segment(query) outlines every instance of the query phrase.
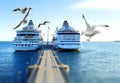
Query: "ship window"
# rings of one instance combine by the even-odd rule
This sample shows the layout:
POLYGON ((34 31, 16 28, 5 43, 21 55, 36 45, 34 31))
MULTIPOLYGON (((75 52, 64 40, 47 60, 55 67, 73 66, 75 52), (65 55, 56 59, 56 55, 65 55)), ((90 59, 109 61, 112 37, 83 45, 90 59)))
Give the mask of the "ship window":
POLYGON ((65 44, 60 44, 63 45, 65 44))
POLYGON ((19 36, 25 36, 25 34, 19 34, 19 36))
POLYGON ((20 34, 17 34, 17 36, 20 36, 20 34))

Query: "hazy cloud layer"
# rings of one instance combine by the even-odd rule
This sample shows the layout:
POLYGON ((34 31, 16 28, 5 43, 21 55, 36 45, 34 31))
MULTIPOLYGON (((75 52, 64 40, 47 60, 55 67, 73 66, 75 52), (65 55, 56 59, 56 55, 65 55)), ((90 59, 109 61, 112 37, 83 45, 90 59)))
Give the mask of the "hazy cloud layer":
POLYGON ((71 8, 76 9, 105 9, 110 10, 113 9, 111 10, 118 9, 116 10, 120 9, 120 1, 118 0, 83 0, 85 1, 81 1, 76 3, 71 6, 71 8))

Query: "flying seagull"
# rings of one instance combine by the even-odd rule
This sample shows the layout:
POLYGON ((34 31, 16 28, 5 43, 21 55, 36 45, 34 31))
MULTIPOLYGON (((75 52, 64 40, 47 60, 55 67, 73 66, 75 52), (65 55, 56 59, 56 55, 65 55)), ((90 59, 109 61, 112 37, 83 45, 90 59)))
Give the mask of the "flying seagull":
POLYGON ((23 14, 27 13, 26 12, 29 8, 30 7, 26 7, 22 9, 18 8, 17 8, 13 10, 14 12, 19 11, 23 14))
POLYGON ((84 15, 82 15, 83 18, 85 22, 87 27, 85 31, 82 31, 81 36, 84 34, 84 35, 88 37, 87 41, 90 41, 91 37, 101 32, 100 31, 94 29, 97 27, 109 27, 109 25, 90 25, 86 20, 84 15))
POLYGON ((27 14, 26 14, 21 22, 14 28, 12 29, 15 29, 19 27, 22 23, 25 24, 27 23, 27 19, 26 19, 29 14, 29 13, 32 8, 29 7, 28 10, 27 14))
POLYGON ((39 23, 38 28, 42 25, 45 25, 47 23, 51 23, 48 21, 44 21, 43 23, 39 23))

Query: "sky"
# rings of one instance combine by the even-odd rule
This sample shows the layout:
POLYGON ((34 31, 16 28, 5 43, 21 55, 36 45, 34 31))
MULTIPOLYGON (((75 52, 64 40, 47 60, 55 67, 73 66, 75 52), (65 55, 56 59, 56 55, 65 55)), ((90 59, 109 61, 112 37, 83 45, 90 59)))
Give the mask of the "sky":
MULTIPOLYGON (((111 41, 120 40, 120 17, 120 1, 118 0, 13 0, 15 1, 9 0, 1 0, 0 3, 0 11, 1 9, 0 16, 0 20, 1 18, 0 25, 0 41, 13 41, 16 34, 16 30, 19 30, 28 24, 25 24, 21 25, 18 29, 14 30, 12 29, 22 20, 23 16, 20 12, 13 12, 12 10, 19 7, 19 8, 23 8, 27 6, 31 7, 32 9, 27 19, 29 20, 33 20, 35 27, 38 26, 39 23, 41 23, 46 20, 50 22, 50 23, 40 27, 39 30, 41 30, 43 34, 45 34, 43 38, 45 40, 47 40, 47 32, 48 28, 46 27, 50 27, 49 34, 49 40, 51 40, 53 35, 56 28, 56 27, 61 28, 64 20, 67 20, 70 26, 81 32, 85 30, 86 29, 86 25, 82 17, 82 14, 84 14, 86 18, 86 19, 91 25, 106 24, 110 26, 111 27, 106 28, 98 27, 96 29, 101 31, 101 33, 96 35, 93 37, 92 37, 91 41, 111 41)), ((87 37, 83 36, 81 36, 81 41, 86 41, 87 37)))

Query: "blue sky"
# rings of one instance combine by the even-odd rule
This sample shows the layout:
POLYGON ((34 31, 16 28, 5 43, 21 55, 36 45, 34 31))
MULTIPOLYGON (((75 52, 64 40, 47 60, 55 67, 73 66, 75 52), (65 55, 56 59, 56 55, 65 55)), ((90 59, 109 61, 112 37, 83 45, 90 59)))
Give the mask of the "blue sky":
MULTIPOLYGON (((102 24, 107 24, 111 26, 108 28, 104 28, 98 27, 97 29, 101 31, 101 33, 93 37, 91 41, 109 41, 120 40, 120 36, 119 38, 120 32, 120 4, 119 6, 120 2, 119 0, 16 0, 12 1, 2 0, 0 2, 0 8, 1 12, 0 17, 1 18, 0 25, 0 41, 12 41, 14 38, 16 33, 13 29, 21 20, 23 17, 23 15, 21 13, 17 12, 13 12, 12 10, 18 7, 23 8, 27 6, 33 7, 27 19, 30 20, 32 19, 36 27, 39 23, 40 23, 46 20, 51 22, 51 23, 44 26, 42 26, 38 29, 41 30, 45 34, 44 39, 45 40, 46 40, 47 28, 49 25, 50 29, 50 39, 51 39, 56 27, 60 28, 61 27, 64 20, 68 20, 69 24, 69 25, 78 30, 81 32, 81 31, 86 29, 86 26, 84 21, 82 17, 82 14, 84 14, 87 20, 91 25, 102 24)), ((87 37, 83 36, 81 37, 81 41, 85 41, 87 37)), ((23 25, 16 30, 18 30, 27 25, 23 25)))

